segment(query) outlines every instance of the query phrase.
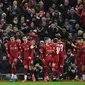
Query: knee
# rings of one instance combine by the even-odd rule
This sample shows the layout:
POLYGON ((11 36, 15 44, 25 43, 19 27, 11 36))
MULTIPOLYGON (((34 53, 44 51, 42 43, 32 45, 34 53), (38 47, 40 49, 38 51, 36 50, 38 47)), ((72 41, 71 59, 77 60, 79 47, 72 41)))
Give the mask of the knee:
POLYGON ((28 69, 28 65, 24 65, 24 68, 27 69, 28 69))
POLYGON ((15 63, 12 63, 12 68, 15 67, 15 63))

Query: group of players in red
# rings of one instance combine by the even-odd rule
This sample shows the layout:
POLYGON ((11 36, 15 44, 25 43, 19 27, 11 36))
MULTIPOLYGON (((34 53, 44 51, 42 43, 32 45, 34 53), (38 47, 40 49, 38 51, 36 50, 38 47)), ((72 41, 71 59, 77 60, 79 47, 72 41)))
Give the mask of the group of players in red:
MULTIPOLYGON (((30 73, 32 76, 32 80, 35 81, 36 81, 36 79, 34 73, 33 65, 34 59, 34 52, 35 52, 33 44, 30 40, 29 42, 26 36, 23 36, 22 41, 23 39, 23 43, 21 44, 20 42, 16 41, 14 36, 12 36, 11 35, 10 40, 6 45, 6 51, 9 59, 9 63, 10 63, 12 68, 11 69, 12 72, 11 79, 14 80, 12 79, 17 77, 17 73, 16 66, 18 62, 19 59, 23 64, 24 66, 24 80, 21 82, 26 82, 27 80, 28 68, 32 69, 31 70, 30 73), (22 60, 22 56, 23 54, 23 58, 22 60)), ((64 58, 64 54, 65 46, 64 42, 61 42, 63 41, 56 39, 58 38, 54 38, 52 41, 50 38, 46 38, 45 40, 45 44, 41 47, 40 52, 40 59, 41 59, 43 63, 44 77, 44 81, 48 81, 50 80, 48 74, 50 69, 52 69, 53 75, 53 79, 57 78, 58 77, 63 75, 64 58)))

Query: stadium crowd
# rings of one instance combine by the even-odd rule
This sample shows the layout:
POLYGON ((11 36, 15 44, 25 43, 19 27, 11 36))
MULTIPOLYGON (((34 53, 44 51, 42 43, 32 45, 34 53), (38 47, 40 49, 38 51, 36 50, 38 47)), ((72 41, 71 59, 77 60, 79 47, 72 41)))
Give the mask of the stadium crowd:
MULTIPOLYGON (((32 70, 28 72, 32 74, 32 77, 33 81, 37 81, 40 76, 44 77, 45 82, 46 81, 50 80, 47 72, 52 73, 53 77, 53 80, 58 79, 63 80, 61 79, 66 79, 78 80, 83 79, 85 80, 85 32, 85 0, 0 0, 0 73, 2 74, 6 74, 11 73, 11 67, 12 69, 12 77, 14 76, 13 74, 17 74, 16 72, 15 65, 17 65, 17 69, 18 73, 23 73, 24 71, 24 79, 26 79, 22 82, 25 82, 27 79, 28 69, 27 71, 28 67, 32 70), (47 62, 45 58, 43 57, 45 53, 44 52, 46 49, 46 52, 55 49, 56 46, 57 45, 59 45, 59 42, 64 44, 63 45, 63 61, 60 54, 59 56, 56 54, 59 58, 59 60, 60 61, 54 61, 55 60, 58 60, 58 59, 52 57, 47 55, 47 56, 53 59, 51 59, 48 59, 48 63, 47 62), (25 54, 26 49, 25 42, 26 44, 29 40, 28 46, 29 44, 31 51, 29 51, 29 55, 25 54), (16 47, 19 48, 17 52, 21 55, 17 56, 16 56, 16 52, 14 52, 11 54, 8 50, 12 49, 10 50, 16 49, 16 47), (24 57, 28 55, 29 59, 25 59, 24 57), (12 45, 15 46, 15 48, 11 48, 10 46, 12 45), (17 43, 8 44, 11 43, 13 41, 17 43), (63 64, 60 63, 61 59, 63 63, 63 64), (19 62, 17 63, 16 64, 17 61, 19 58, 19 62), (49 70, 48 66, 52 68, 49 70), (14 59, 10 59, 11 56, 14 59), (45 45, 47 45, 47 49, 46 47, 45 45), (52 48, 53 46, 53 44, 54 46, 54 48, 52 48), (30 65, 31 63, 32 65, 31 67, 30 65), (56 44, 55 46, 54 44, 57 43, 56 44), (18 59, 17 59, 15 58, 17 57, 18 59), (45 65, 48 64, 50 64, 49 65, 45 65), (55 66, 54 67, 54 68, 51 67, 55 66), (23 62, 24 60, 24 64, 23 62)), ((60 52, 61 52, 61 48, 62 46, 60 46, 60 52)))

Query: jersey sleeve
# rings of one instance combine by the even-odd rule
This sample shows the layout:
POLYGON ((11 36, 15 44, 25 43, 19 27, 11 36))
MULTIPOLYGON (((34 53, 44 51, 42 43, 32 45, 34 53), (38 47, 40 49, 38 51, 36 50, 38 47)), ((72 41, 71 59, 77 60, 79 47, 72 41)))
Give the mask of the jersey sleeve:
POLYGON ((29 42, 30 48, 30 55, 29 55, 33 60, 34 56, 34 47, 32 43, 33 42, 29 42))

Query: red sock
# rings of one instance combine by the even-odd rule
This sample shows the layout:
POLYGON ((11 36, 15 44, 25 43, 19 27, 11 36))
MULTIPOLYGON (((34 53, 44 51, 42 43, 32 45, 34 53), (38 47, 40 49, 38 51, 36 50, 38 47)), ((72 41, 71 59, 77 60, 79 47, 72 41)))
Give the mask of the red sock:
POLYGON ((57 70, 53 72, 54 77, 58 78, 59 74, 59 71, 57 70))
POLYGON ((12 67, 12 74, 17 74, 16 67, 14 67, 16 66, 12 67))
POLYGON ((63 67, 60 67, 60 72, 63 76, 63 67))
POLYGON ((44 68, 44 75, 45 77, 49 75, 48 74, 49 69, 46 65, 44 68))
POLYGON ((28 73, 28 69, 24 69, 24 74, 27 75, 28 73))

